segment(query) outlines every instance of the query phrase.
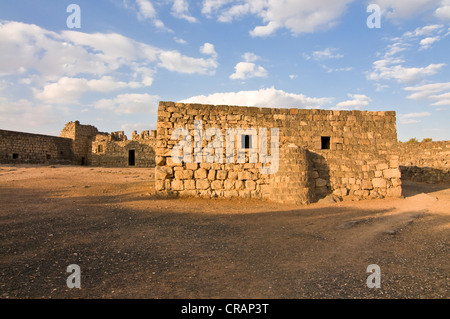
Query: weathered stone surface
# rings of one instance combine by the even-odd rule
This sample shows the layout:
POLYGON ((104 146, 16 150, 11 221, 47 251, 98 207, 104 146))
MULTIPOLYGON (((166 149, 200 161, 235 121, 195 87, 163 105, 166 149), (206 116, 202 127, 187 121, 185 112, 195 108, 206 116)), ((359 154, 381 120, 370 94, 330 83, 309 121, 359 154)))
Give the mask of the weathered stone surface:
POLYGON ((374 188, 386 188, 386 180, 382 178, 374 178, 373 180, 372 178, 372 183, 374 188))
POLYGON ((317 178, 315 181, 315 186, 318 187, 323 187, 327 185, 327 181, 321 178, 317 178))
POLYGON ((383 174, 385 178, 400 178, 401 176, 400 170, 397 168, 393 169, 387 169, 383 171, 383 174))
POLYGON ((196 188, 200 190, 205 190, 209 188, 210 186, 210 182, 208 180, 204 179, 197 179, 196 182, 196 188))
MULTIPOLYGON (((244 107, 218 106, 161 102, 158 111, 158 120, 156 134, 157 146, 155 151, 167 160, 165 166, 176 167, 175 176, 167 177, 168 180, 175 179, 184 181, 185 191, 194 185, 188 181, 194 181, 198 196, 222 197, 261 198, 286 203, 306 203, 331 193, 338 197, 350 196, 357 197, 381 197, 397 193, 396 187, 401 187, 395 154, 391 154, 390 148, 396 144, 395 112, 342 111, 320 110, 248 108, 244 107), (270 155, 271 128, 279 128, 279 165, 249 162, 250 151, 245 150, 245 159, 242 163, 238 161, 236 148, 233 157, 226 158, 225 163, 186 163, 175 165, 169 161, 171 150, 177 142, 170 139, 174 128, 185 127, 191 131, 194 127, 194 121, 201 121, 203 133, 210 127, 218 128, 225 137, 227 128, 252 128, 259 135, 259 128, 267 128, 268 138, 262 141, 269 143, 268 151, 270 155), (261 171, 262 167, 276 167, 278 171, 271 174, 261 171), (329 149, 324 149, 323 137, 329 137, 329 149), (189 170, 193 172, 192 179, 184 172, 189 170), (174 125, 159 125, 163 122, 170 122, 174 125)), ((210 141, 203 141, 196 145, 205 147, 210 141)), ((258 161, 269 157, 257 156, 258 161)))
POLYGON ((207 170, 203 168, 201 168, 196 171, 195 170, 194 176, 195 174, 195 179, 206 179, 207 177, 207 170))

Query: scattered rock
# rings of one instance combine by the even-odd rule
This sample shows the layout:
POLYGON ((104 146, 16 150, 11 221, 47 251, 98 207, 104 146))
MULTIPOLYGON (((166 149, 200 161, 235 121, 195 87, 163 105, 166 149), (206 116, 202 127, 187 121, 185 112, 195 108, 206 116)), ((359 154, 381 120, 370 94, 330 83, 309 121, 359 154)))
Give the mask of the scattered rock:
POLYGON ((318 203, 323 203, 330 204, 342 201, 342 199, 340 197, 333 194, 331 194, 327 196, 326 197, 319 200, 318 203))

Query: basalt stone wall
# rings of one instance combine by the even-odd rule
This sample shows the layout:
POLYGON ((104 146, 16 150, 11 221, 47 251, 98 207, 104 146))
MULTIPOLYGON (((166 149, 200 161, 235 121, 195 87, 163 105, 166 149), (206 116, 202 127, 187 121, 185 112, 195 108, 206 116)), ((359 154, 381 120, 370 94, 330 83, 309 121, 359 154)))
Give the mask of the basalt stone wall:
POLYGON ((89 159, 92 166, 113 167, 128 167, 132 166, 137 167, 155 167, 155 155, 156 131, 143 131, 140 136, 133 132, 132 140, 127 140, 127 137, 121 132, 115 132, 111 134, 98 134, 92 143, 92 148, 89 159))
MULTIPOLYGON (((365 197, 401 196, 401 186, 398 156, 390 151, 397 139, 395 119, 395 112, 339 111, 297 109, 286 109, 228 106, 220 106, 166 102, 159 102, 156 136, 156 191, 162 194, 175 194, 184 196, 262 198, 282 202, 307 203, 333 193, 339 196, 353 195, 365 197), (270 128, 279 128, 279 166, 275 173, 266 173, 261 169, 269 164, 261 164, 261 158, 255 163, 249 161, 250 151, 245 149, 245 163, 238 163, 236 152, 232 162, 225 161, 226 155, 225 138, 227 129, 245 129, 253 128, 258 135, 254 144, 260 149, 260 129, 267 129, 267 139, 265 143, 271 156, 270 145, 273 141, 270 128), (220 131, 223 138, 223 163, 210 163, 194 158, 195 150, 200 146, 204 149, 213 140, 205 138, 205 132, 210 128, 215 128, 220 131), (173 161, 172 149, 181 139, 172 139, 172 132, 183 127, 190 133, 190 164, 185 161, 179 163, 173 161), (201 121, 202 139, 193 135, 196 121, 201 121)), ((241 143, 238 138, 235 143, 241 143)))
POLYGON ((450 183, 450 141, 437 141, 435 142, 398 143, 397 148, 397 154, 398 152, 402 179, 420 182, 435 183, 450 183))
POLYGON ((50 136, 3 130, 0 130, 0 163, 23 164, 71 164, 73 159, 72 146, 72 139, 50 136))

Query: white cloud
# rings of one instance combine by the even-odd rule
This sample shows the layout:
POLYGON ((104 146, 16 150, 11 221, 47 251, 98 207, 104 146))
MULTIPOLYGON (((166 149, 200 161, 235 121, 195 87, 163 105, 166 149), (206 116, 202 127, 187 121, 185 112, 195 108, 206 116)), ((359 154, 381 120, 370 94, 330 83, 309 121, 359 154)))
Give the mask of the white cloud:
POLYGON ((439 35, 434 37, 429 37, 425 38, 420 41, 421 49, 426 49, 430 48, 433 43, 439 41, 440 39, 439 35))
POLYGON ((289 78, 292 80, 298 77, 298 75, 291 74, 290 76, 289 74, 289 78))
POLYGON ((245 62, 252 62, 256 61, 260 59, 260 57, 256 55, 255 54, 250 52, 246 52, 242 57, 244 58, 245 62))
POLYGON ((174 41, 180 44, 187 44, 187 40, 186 42, 184 39, 176 37, 172 38, 174 39, 174 41))
POLYGON ((426 117, 427 116, 431 116, 431 113, 427 112, 420 112, 416 113, 400 114, 399 113, 398 119, 399 117, 399 122, 402 124, 412 124, 420 122, 421 121, 416 118, 426 117))
POLYGON ((337 110, 342 110, 359 109, 368 105, 372 100, 368 96, 361 94, 348 94, 349 100, 343 101, 339 103, 334 107, 330 109, 337 110))
POLYGON ((450 0, 445 0, 441 1, 440 7, 436 9, 435 13, 434 13, 436 17, 443 20, 450 21, 450 0))
POLYGON ((247 14, 250 10, 250 5, 247 3, 243 3, 245 4, 241 4, 235 5, 221 13, 219 17, 218 16, 218 21, 223 22, 232 22, 233 20, 234 19, 247 14))
POLYGON ((252 62, 259 60, 260 57, 251 52, 247 52, 242 55, 242 58, 245 60, 242 62, 240 62, 235 65, 235 72, 230 75, 230 79, 237 79, 244 80, 249 78, 260 77, 267 77, 268 73, 262 66, 257 65, 252 62))
POLYGON ((235 71, 234 73, 230 75, 230 79, 238 79, 242 80, 250 78, 259 77, 266 77, 268 74, 266 70, 262 67, 250 62, 239 62, 235 67, 235 71))
POLYGON ((450 105, 450 82, 446 82, 442 83, 435 83, 412 87, 407 87, 403 90, 414 92, 406 98, 417 100, 430 100, 434 102, 430 105, 440 106, 445 105, 450 105))
POLYGON ((251 91, 228 92, 224 93, 216 93, 206 96, 204 95, 191 97, 179 102, 186 103, 196 103, 220 105, 237 105, 263 107, 292 108, 319 108, 329 104, 334 100, 331 98, 322 98, 308 97, 302 94, 288 93, 282 90, 278 90, 273 87, 269 88, 251 91))
POLYGON ((151 1, 147 0, 136 0, 136 3, 138 7, 138 18, 144 20, 151 20, 156 27, 160 29, 166 29, 166 28, 163 22, 157 18, 157 14, 155 9, 151 1))
MULTIPOLYGON (((0 44, 2 55, 0 62, 0 76, 18 76, 17 83, 26 84, 29 91, 35 95, 37 99, 51 103, 65 104, 77 102, 83 93, 90 92, 109 92, 125 88, 132 89, 152 85, 154 75, 159 66, 174 72, 193 74, 214 74, 218 65, 215 57, 209 59, 188 57, 177 51, 166 51, 131 39, 116 33, 87 33, 66 30, 59 33, 47 30, 38 26, 17 22, 2 21, 0 25, 0 44)), ((212 46, 206 46, 207 51, 212 53, 212 46)))
POLYGON ((187 1, 185 0, 174 0, 174 2, 171 10, 171 14, 176 17, 187 21, 192 23, 197 22, 196 18, 190 15, 189 10, 189 5, 187 1))
POLYGON ((26 99, 20 99, 13 101, 5 97, 0 96, 0 126, 2 129, 13 130, 17 130, 18 127, 29 128, 37 127, 41 125, 57 123, 61 121, 61 117, 64 112, 60 109, 55 108, 49 105, 43 104, 34 104, 33 102, 26 99))
POLYGON ((353 69, 353 67, 349 67, 335 68, 331 68, 325 65, 321 65, 323 69, 324 68, 328 73, 335 72, 345 72, 352 71, 353 69))
POLYGON ((213 12, 215 12, 222 7, 229 3, 233 2, 235 0, 203 0, 202 13, 209 17, 210 17, 213 12))
POLYGON ((378 81, 383 80, 394 80, 400 83, 408 83, 415 82, 425 77, 433 75, 440 71, 445 65, 444 63, 438 64, 431 64, 425 67, 405 67, 397 63, 403 60, 383 59, 374 62, 372 71, 368 74, 367 79, 372 80, 378 81))
POLYGON ((95 108, 110 111, 112 111, 117 114, 155 113, 157 109, 158 101, 160 97, 156 95, 142 94, 118 94, 115 98, 111 99, 102 99, 97 101, 93 104, 95 108))
POLYGON ((391 20, 408 19, 413 17, 418 14, 434 9, 438 5, 436 0, 378 0, 372 0, 368 3, 374 3, 379 5, 382 11, 382 15, 391 20))
POLYGON ((61 104, 72 104, 77 103, 80 96, 86 92, 98 92, 105 93, 114 91, 118 89, 127 87, 140 86, 140 84, 132 82, 128 83, 116 81, 110 76, 105 76, 101 78, 89 80, 82 78, 76 78, 62 77, 56 82, 45 85, 42 92, 35 91, 35 97, 40 100, 50 103, 61 104))
POLYGON ((439 24, 436 24, 432 25, 428 25, 421 27, 416 28, 413 32, 405 32, 403 36, 406 37, 417 37, 429 35, 436 32, 437 31, 441 30, 444 26, 444 25, 439 24))
POLYGON ((178 51, 164 51, 159 56, 160 62, 158 66, 165 68, 170 71, 174 71, 179 73, 194 74, 196 73, 201 74, 207 74, 211 75, 215 74, 215 71, 218 66, 218 64, 215 58, 204 59, 202 58, 195 58, 184 56, 178 51))
POLYGON ((216 53, 214 45, 210 43, 204 43, 204 45, 200 47, 200 52, 206 55, 210 55, 215 58, 217 57, 217 53, 216 53))
POLYGON ((322 60, 331 59, 342 58, 345 56, 344 55, 337 53, 332 53, 338 50, 335 48, 327 48, 321 51, 314 51, 311 55, 303 54, 304 58, 308 60, 312 58, 312 59, 317 60, 322 60))
POLYGON ((250 35, 255 37, 272 35, 277 29, 284 28, 289 30, 294 34, 307 33, 311 33, 318 30, 330 28, 336 24, 345 11, 348 4, 355 0, 343 0, 339 1, 331 0, 314 1, 306 0, 283 0, 282 2, 273 0, 204 0, 203 3, 202 13, 209 17, 216 13, 220 22, 230 22, 245 15, 254 15, 261 19, 264 24, 256 27, 250 31, 250 35))

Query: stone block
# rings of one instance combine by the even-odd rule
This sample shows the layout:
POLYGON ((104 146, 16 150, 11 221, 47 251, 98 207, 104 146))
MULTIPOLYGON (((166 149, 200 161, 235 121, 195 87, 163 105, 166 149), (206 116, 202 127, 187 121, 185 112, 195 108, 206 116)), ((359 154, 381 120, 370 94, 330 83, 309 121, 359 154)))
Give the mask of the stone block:
POLYGON ((172 190, 177 191, 185 190, 184 189, 184 184, 182 180, 173 180, 172 183, 172 190))
POLYGON ((222 189, 223 187, 223 181, 216 180, 212 182, 211 183, 211 189, 216 190, 222 189))
POLYGON ((373 189, 373 186, 372 181, 368 180, 363 180, 362 183, 361 188, 364 190, 369 190, 373 189))
POLYGON ((317 178, 315 181, 315 186, 316 188, 323 187, 327 185, 327 181, 321 178, 317 178))
POLYGON ((173 177, 173 169, 169 167, 163 166, 156 166, 155 169, 155 176, 156 180, 162 180, 167 179, 173 177))
POLYGON ((386 180, 382 178, 373 178, 372 181, 373 187, 376 188, 386 188, 387 184, 386 185, 386 180))
POLYGON ((196 170, 194 174, 196 180, 197 179, 206 179, 207 177, 207 173, 206 169, 202 168, 198 168, 200 169, 196 170))
POLYGON ((191 170, 181 170, 179 171, 175 171, 175 179, 178 180, 185 180, 192 179, 193 177, 193 171, 191 170))
POLYGON ((205 190, 209 188, 210 186, 210 182, 206 179, 199 179, 197 180, 196 181, 196 188, 199 190, 205 190))
POLYGON ((256 182, 255 182, 251 180, 247 180, 246 182, 245 180, 245 189, 250 190, 255 190, 256 188, 256 182))
POLYGON ((383 170, 383 174, 385 178, 399 178, 401 177, 401 173, 399 169, 397 168, 393 168, 395 169, 389 169, 383 170))

